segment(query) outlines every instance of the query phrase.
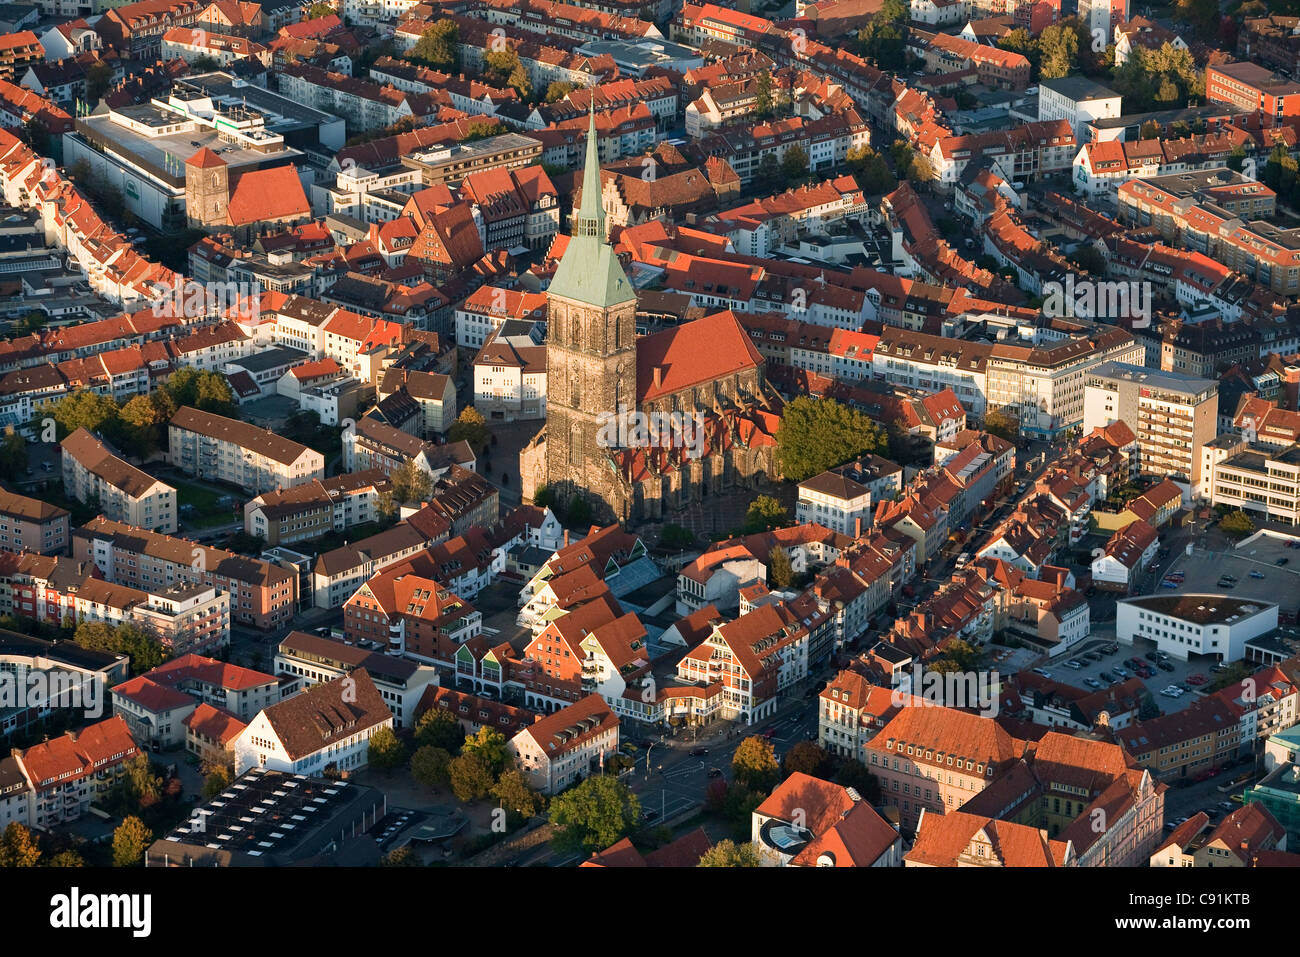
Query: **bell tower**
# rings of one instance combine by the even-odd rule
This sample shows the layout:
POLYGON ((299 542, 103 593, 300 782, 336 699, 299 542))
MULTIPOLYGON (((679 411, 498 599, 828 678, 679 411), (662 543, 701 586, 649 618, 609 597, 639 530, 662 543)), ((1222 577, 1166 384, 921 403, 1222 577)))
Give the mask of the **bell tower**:
POLYGON ((546 468, 548 484, 563 501, 577 494, 589 500, 594 515, 602 520, 627 519, 628 506, 621 481, 610 463, 609 451, 597 441, 606 416, 636 408, 635 292, 606 237, 606 223, 601 201, 601 176, 593 100, 587 140, 581 203, 572 223, 570 240, 548 290, 546 468))
POLYGON ((191 228, 205 229, 216 226, 224 226, 228 223, 229 179, 228 165, 211 150, 205 146, 186 161, 185 174, 185 189, 187 221, 191 228))

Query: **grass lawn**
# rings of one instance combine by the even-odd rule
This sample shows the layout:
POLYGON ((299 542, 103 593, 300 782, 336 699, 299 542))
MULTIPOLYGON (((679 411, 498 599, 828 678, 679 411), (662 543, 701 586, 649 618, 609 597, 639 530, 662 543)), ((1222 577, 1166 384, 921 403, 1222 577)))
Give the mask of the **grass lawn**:
POLYGON ((221 493, 206 487, 182 480, 176 484, 178 507, 181 511, 180 518, 185 525, 196 528, 206 528, 230 524, 237 519, 233 510, 229 505, 222 505, 220 501, 224 494, 236 493, 221 493), (183 508, 188 505, 193 507, 193 511, 187 511, 183 508))

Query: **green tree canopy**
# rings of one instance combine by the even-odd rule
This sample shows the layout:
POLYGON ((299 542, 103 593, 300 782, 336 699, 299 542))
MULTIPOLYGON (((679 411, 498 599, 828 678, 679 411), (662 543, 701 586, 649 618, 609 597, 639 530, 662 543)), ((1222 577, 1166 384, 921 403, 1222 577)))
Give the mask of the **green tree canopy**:
POLYGON ((86 649, 126 655, 130 658, 133 674, 145 673, 163 663, 167 657, 167 651, 158 639, 144 631, 136 624, 130 623, 114 626, 104 622, 92 622, 86 621, 77 626, 72 641, 86 649))
POLYGON ((510 766, 512 760, 506 746, 506 739, 502 733, 484 725, 473 735, 467 737, 462 746, 462 755, 472 755, 480 758, 494 778, 498 776, 510 766))
POLYGON ((378 729, 370 738, 368 752, 368 763, 380 770, 389 772, 403 764, 406 760, 407 754, 405 745, 399 740, 391 727, 385 726, 378 729))
POLYGON ((426 29, 407 55, 408 59, 421 63, 446 72, 458 72, 458 27, 455 21, 442 18, 426 29))
POLYGON ((759 495, 751 503, 747 511, 744 529, 746 534, 767 530, 772 527, 783 527, 789 524, 789 515, 778 499, 771 496, 759 495))
POLYGON ((585 780, 570 790, 551 799, 548 819, 556 829, 551 845, 562 851, 594 853, 607 848, 629 834, 636 826, 640 813, 640 802, 624 783, 609 775, 596 775, 585 780))
POLYGON ((436 706, 425 711, 416 722, 415 738, 418 745, 439 748, 453 754, 458 753, 465 738, 465 734, 459 721, 451 711, 436 706))
POLYGON ((451 753, 444 748, 424 745, 416 749, 411 758, 411 769, 412 777, 423 786, 432 790, 450 784, 450 765, 452 758, 451 753))
POLYGON ((513 768, 504 771, 489 793, 500 802, 500 807, 520 819, 528 819, 542 809, 542 797, 532 789, 527 777, 522 771, 513 768))
POLYGON ((786 404, 777 435, 777 454, 784 477, 789 481, 799 482, 869 452, 888 456, 888 436, 884 429, 864 414, 832 399, 816 399, 800 396, 786 404))
POLYGON ((450 761, 448 770, 451 787, 458 800, 466 803, 482 799, 489 794, 494 784, 492 772, 480 754, 463 754, 450 761))
POLYGON ((702 867, 760 867, 760 860, 756 848, 749 842, 737 844, 730 839, 724 839, 713 846, 703 855, 697 866, 702 867))
POLYGON ((488 443, 490 435, 485 418, 472 406, 467 406, 460 413, 448 431, 447 435, 449 442, 466 441, 475 453, 481 452, 488 443))
POLYGON ((794 571, 789 557, 783 548, 775 546, 769 551, 768 562, 768 577, 771 584, 778 588, 788 588, 794 583, 794 571))

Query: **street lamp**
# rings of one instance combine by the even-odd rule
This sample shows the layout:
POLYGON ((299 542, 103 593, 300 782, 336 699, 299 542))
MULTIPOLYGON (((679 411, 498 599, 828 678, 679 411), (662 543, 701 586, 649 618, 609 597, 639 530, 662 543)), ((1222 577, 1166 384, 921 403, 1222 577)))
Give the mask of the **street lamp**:
POLYGON ((648 780, 651 767, 650 757, 653 747, 653 742, 647 748, 645 758, 646 763, 645 780, 648 780))

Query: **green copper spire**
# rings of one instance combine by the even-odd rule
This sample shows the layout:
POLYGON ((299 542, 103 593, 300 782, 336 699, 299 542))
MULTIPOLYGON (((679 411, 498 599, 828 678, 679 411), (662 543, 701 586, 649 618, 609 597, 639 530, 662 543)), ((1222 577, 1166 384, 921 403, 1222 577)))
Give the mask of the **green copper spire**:
POLYGON ((594 105, 596 89, 592 88, 592 94, 584 170, 582 202, 573 224, 573 236, 591 236, 603 241, 606 235, 605 216, 601 199, 601 181, 594 105))
POLYGON ((569 243, 548 289, 550 294, 586 304, 606 307, 635 300, 636 295, 616 255, 606 240, 606 220, 603 208, 599 158, 594 106, 595 91, 593 86, 585 160, 582 201, 573 219, 569 243))

